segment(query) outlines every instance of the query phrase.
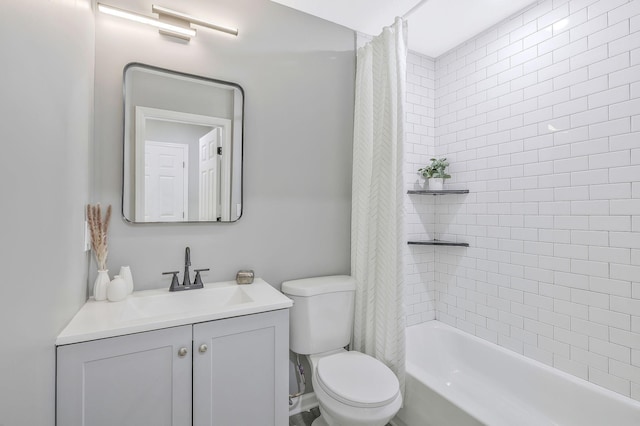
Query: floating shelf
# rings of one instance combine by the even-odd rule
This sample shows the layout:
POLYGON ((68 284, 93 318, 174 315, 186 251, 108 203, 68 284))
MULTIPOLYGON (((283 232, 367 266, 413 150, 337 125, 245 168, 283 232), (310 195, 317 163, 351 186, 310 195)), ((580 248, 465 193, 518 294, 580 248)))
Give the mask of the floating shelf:
MULTIPOLYGON (((429 190, 408 190, 407 194, 428 195, 434 195, 465 194, 469 193, 469 189, 429 190)), ((460 243, 456 242, 434 239, 432 240, 408 241, 408 245, 420 245, 443 246, 450 246, 465 247, 469 247, 469 243, 460 243)))
POLYGON ((435 195, 459 194, 465 194, 469 193, 469 189, 453 189, 449 190, 408 190, 407 193, 410 194, 414 194, 435 195))
POLYGON ((469 247, 469 243, 462 243, 440 240, 434 239, 434 240, 412 241, 408 241, 409 246, 410 245, 423 245, 444 246, 450 246, 469 247))

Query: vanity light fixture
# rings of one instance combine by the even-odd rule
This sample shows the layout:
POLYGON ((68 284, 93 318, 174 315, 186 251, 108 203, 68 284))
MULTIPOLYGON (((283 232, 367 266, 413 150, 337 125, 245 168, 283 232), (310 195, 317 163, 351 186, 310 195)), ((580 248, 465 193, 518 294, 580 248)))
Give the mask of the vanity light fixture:
POLYGON ((156 5, 152 5, 152 12, 159 14, 158 18, 148 16, 107 5, 98 2, 98 10, 103 13, 118 17, 153 26, 158 28, 160 33, 189 41, 191 37, 196 37, 196 30, 190 27, 193 25, 198 25, 237 36, 239 31, 234 28, 227 27, 214 24, 179 12, 156 5))
POLYGON ((236 28, 227 27, 208 22, 192 16, 166 8, 154 4, 152 7, 152 11, 160 16, 160 18, 169 17, 182 22, 187 25, 196 25, 227 33, 236 36, 238 35, 238 29, 236 28))
POLYGON ((98 3, 98 10, 103 13, 118 17, 153 26, 158 28, 161 33, 174 36, 183 39, 189 40, 196 35, 196 30, 191 28, 176 25, 164 22, 156 18, 140 14, 100 3, 98 3))

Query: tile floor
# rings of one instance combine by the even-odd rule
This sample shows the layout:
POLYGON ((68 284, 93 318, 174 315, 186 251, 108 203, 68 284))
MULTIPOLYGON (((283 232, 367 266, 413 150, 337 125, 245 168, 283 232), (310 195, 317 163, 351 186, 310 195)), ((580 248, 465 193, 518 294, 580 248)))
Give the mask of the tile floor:
POLYGON ((289 417, 289 426, 311 426, 312 422, 320 415, 319 408, 312 408, 310 411, 306 411, 289 417))

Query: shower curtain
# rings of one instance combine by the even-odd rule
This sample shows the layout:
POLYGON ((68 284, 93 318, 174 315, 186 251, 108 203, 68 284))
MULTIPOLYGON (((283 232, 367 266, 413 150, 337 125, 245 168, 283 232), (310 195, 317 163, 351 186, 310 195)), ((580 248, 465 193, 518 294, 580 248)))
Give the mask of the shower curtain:
POLYGON ((357 284, 352 348, 375 357, 391 368, 397 376, 404 392, 405 356, 405 333, 403 255, 405 246, 404 233, 403 133, 406 68, 406 22, 397 17, 395 23, 357 51, 356 88, 354 128, 351 251, 351 272, 357 284))

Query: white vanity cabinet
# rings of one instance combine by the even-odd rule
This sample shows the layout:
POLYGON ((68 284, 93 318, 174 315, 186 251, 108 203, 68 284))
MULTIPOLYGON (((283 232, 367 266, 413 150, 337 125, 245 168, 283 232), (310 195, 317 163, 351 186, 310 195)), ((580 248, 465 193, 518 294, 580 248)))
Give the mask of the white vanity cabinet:
POLYGON ((197 324, 193 326, 194 355, 193 360, 193 426, 284 426, 289 424, 288 415, 289 310, 271 312, 197 324))
POLYGON ((57 347, 57 426, 92 426, 187 425, 191 423, 192 361, 191 354, 192 326, 182 326, 62 346, 57 347), (187 355, 179 355, 181 349, 187 349, 187 355))
POLYGON ((221 426, 282 426, 288 424, 288 308, 236 317, 57 346, 57 426, 164 426, 210 425, 221 426))

